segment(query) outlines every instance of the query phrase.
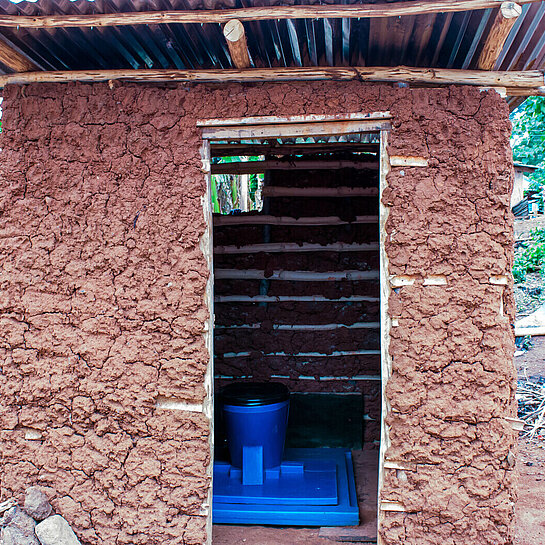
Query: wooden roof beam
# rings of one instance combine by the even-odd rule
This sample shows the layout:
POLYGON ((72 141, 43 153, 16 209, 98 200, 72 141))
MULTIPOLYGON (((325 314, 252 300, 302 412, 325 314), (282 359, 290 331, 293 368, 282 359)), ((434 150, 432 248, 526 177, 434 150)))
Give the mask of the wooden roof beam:
POLYGON ((60 71, 26 72, 0 76, 0 87, 10 84, 27 84, 41 82, 101 82, 117 80, 148 82, 202 82, 213 83, 234 82, 238 83, 325 80, 346 81, 355 80, 369 82, 405 82, 415 85, 431 86, 450 85, 467 85, 481 87, 506 88, 508 95, 528 96, 545 94, 545 82, 543 70, 521 71, 496 71, 398 67, 291 67, 287 68, 242 69, 180 70, 167 69, 60 71))
POLYGON ((478 59, 477 67, 482 70, 491 70, 495 67, 496 62, 499 57, 510 32, 516 21, 522 12, 522 8, 518 3, 512 2, 503 2, 490 30, 478 59))
MULTIPOLYGON (((216 10, 154 11, 127 12, 108 14, 25 16, 0 15, 0 27, 21 28, 50 28, 118 26, 152 24, 197 23, 217 23, 224 24, 235 18, 242 22, 282 19, 369 18, 394 17, 477 10, 500 7, 503 0, 459 0, 455 2, 451 0, 411 0, 392 3, 362 4, 343 5, 339 4, 323 5, 273 6, 240 8, 216 10)), ((540 0, 518 0, 520 4, 542 1, 540 0)))
POLYGON ((242 69, 249 68, 251 64, 250 61, 245 32, 243 24, 238 19, 232 19, 224 27, 223 31, 229 50, 233 65, 238 69, 242 69))

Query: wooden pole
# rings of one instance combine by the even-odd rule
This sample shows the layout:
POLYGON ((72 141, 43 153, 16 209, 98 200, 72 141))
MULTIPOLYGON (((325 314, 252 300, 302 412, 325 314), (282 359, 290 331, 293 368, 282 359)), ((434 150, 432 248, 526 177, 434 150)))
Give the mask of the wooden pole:
POLYGON ((522 9, 520 5, 514 2, 503 2, 499 11, 495 18, 478 59, 477 67, 482 70, 492 70, 504 46, 506 40, 517 19, 522 14, 522 9))
POLYGON ((494 71, 393 67, 291 67, 289 68, 277 68, 230 70, 215 69, 209 70, 171 70, 167 69, 63 71, 29 72, 0 76, 0 87, 9 84, 26 84, 38 82, 68 82, 72 81, 91 82, 104 82, 112 80, 122 80, 156 82, 176 81, 181 82, 258 82, 320 80, 332 80, 345 81, 356 80, 370 82, 394 82, 404 81, 412 84, 435 85, 465 85, 491 87, 504 87, 508 89, 518 89, 521 94, 534 95, 545 90, 543 70, 521 71, 494 71))
POLYGON ((231 19, 225 26, 223 31, 225 39, 226 39, 233 65, 238 69, 250 68, 250 61, 246 37, 243 24, 238 19, 231 19))
MULTIPOLYGON (((47 28, 92 27, 189 23, 201 24, 206 23, 215 23, 224 24, 234 19, 244 22, 281 19, 363 18, 372 18, 410 16, 484 9, 500 7, 502 0, 459 0, 455 2, 451 0, 414 0, 389 3, 340 5, 341 4, 322 5, 270 6, 215 10, 151 11, 129 12, 106 14, 68 15, 24 16, 0 15, 0 26, 14 28, 47 28)), ((537 2, 541 0, 519 0, 519 3, 537 2)))

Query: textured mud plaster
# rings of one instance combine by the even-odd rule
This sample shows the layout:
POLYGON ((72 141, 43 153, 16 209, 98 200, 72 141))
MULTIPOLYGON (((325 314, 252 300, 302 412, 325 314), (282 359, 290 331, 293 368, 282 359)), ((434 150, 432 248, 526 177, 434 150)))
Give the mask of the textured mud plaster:
POLYGON ((32 483, 47 487, 55 509, 67 519, 85 544, 200 544, 206 542, 206 500, 209 487, 209 423, 202 413, 155 409, 158 395, 199 405, 205 399, 204 378, 209 357, 202 334, 208 314, 204 301, 209 270, 198 243, 205 230, 201 198, 205 192, 196 119, 252 115, 392 111, 389 155, 424 156, 430 167, 392 167, 383 201, 389 207, 387 249, 391 275, 415 275, 415 283, 393 291, 388 310, 400 323, 391 330, 393 370, 387 389, 391 446, 387 458, 411 464, 412 471, 386 470, 382 499, 402 502, 406 513, 385 513, 380 530, 386 545, 458 544, 499 545, 511 543, 513 472, 506 455, 514 448, 514 435, 503 419, 515 415, 511 286, 489 285, 490 275, 508 274, 512 259, 509 202, 512 172, 507 108, 497 94, 469 89, 413 90, 349 83, 317 83, 176 87, 84 85, 37 85, 5 88, 0 179, 0 323, 2 328, 0 394, 1 496, 18 495, 32 483), (423 286, 423 277, 445 274, 447 286, 423 286))

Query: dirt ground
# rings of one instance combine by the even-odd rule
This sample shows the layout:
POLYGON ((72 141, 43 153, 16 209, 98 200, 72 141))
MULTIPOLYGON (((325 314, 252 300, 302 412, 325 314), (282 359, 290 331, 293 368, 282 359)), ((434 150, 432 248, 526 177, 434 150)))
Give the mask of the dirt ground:
MULTIPOLYGON (((518 467, 519 471, 519 483, 518 500, 516 506, 516 538, 515 545, 539 545, 545 543, 545 511, 542 506, 545 495, 545 440, 530 441, 521 436, 519 443, 518 467)), ((545 376, 545 336, 532 337, 532 347, 523 355, 515 358, 515 363, 520 377, 538 377, 545 376)))

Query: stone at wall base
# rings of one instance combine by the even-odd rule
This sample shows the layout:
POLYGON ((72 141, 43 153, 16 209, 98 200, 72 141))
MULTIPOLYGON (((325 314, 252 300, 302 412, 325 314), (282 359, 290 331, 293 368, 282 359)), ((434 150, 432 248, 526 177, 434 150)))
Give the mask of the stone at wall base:
POLYGON ((45 493, 38 487, 32 486, 26 490, 23 510, 30 516, 37 521, 41 521, 51 515, 52 509, 47 497, 45 493))
POLYGON ((35 533, 36 522, 18 507, 14 507, 7 511, 2 520, 2 527, 0 533, 0 543, 3 545, 40 545, 35 533))
POLYGON ((61 515, 53 515, 36 525, 35 532, 41 545, 82 545, 66 520, 61 515))

